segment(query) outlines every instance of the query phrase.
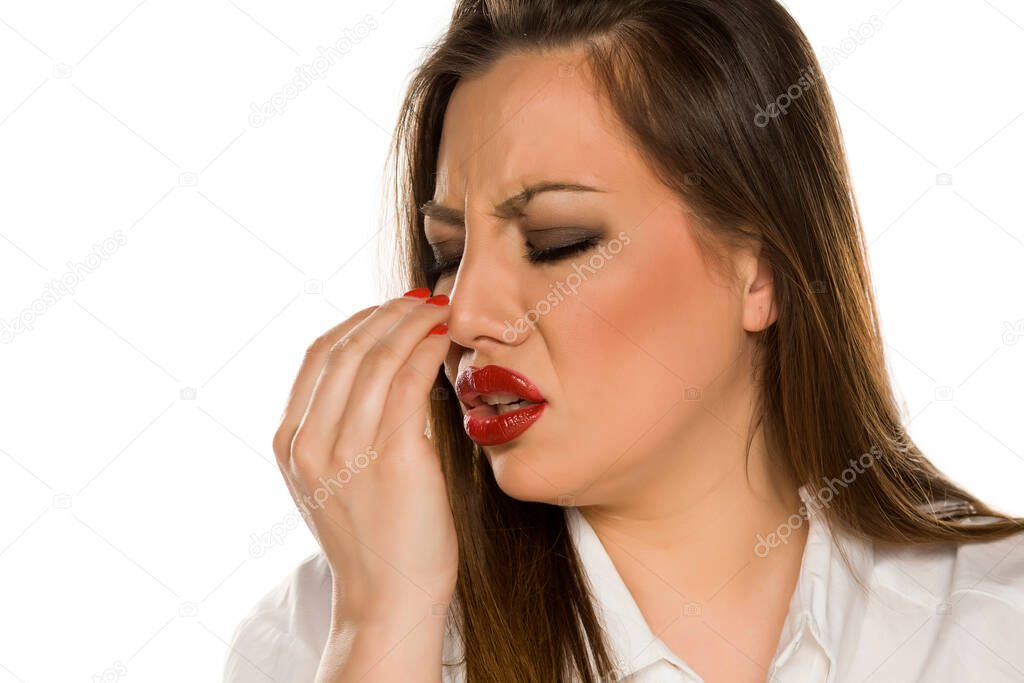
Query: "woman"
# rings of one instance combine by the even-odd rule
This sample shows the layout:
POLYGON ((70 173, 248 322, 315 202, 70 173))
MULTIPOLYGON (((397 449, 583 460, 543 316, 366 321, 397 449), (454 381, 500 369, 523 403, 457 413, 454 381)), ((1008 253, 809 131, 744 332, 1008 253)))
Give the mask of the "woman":
POLYGON ((395 150, 409 293, 353 315, 311 344, 274 443, 285 480, 322 549, 258 604, 237 629, 226 669, 228 681, 800 681, 1023 680, 1024 660, 1011 634, 1024 626, 1024 521, 994 511, 936 471, 905 432, 886 371, 862 234, 836 116, 812 49, 794 21, 775 0, 459 0, 447 32, 415 74, 401 111, 395 150))

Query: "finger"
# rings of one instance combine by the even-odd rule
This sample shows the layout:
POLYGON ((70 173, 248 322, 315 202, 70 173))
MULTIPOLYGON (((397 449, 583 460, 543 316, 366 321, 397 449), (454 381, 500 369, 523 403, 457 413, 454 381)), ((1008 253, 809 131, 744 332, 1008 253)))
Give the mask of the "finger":
POLYGON ((423 299, 408 297, 400 297, 384 302, 370 315, 350 330, 332 346, 314 387, 309 403, 297 429, 296 440, 304 442, 304 450, 311 453, 319 453, 327 458, 336 439, 338 424, 344 411, 355 376, 367 353, 377 346, 390 328, 408 312, 418 306, 423 306, 423 299))
POLYGON ((372 306, 358 312, 321 335, 307 348, 303 361, 293 383, 279 427, 274 439, 274 450, 280 460, 287 459, 292 439, 310 401, 313 390, 332 346, 346 333, 372 313, 378 307, 372 306))
MULTIPOLYGON (((395 376, 408 360, 414 349, 428 334, 433 327, 447 320, 450 314, 450 306, 425 304, 415 308, 397 322, 365 356, 357 371, 351 387, 351 398, 346 404, 338 426, 338 447, 360 450, 372 445, 378 432, 385 403, 394 383, 395 376)), ((432 382, 436 375, 436 370, 425 374, 423 380, 432 382)), ((337 453, 342 459, 352 454, 337 453)))
POLYGON ((424 439, 432 389, 440 367, 450 347, 451 338, 446 331, 440 334, 430 334, 416 346, 409 358, 396 375, 384 407, 377 437, 381 445, 390 444, 399 449, 406 445, 411 445, 424 439))
POLYGON ((300 483, 293 475, 291 464, 291 443, 309 401, 314 386, 332 345, 349 330, 369 315, 376 306, 363 309, 319 336, 307 349, 305 356, 290 391, 289 397, 278 428, 273 440, 273 448, 278 467, 289 493, 313 536, 317 538, 316 529, 309 517, 309 513, 305 496, 307 495, 300 483))

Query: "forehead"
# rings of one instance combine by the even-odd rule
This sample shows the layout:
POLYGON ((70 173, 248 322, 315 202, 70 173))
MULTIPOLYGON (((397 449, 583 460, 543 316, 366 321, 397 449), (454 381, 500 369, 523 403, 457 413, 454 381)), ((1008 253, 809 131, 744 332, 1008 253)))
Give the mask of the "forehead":
POLYGON ((497 202, 524 184, 539 179, 567 179, 587 183, 616 185, 618 180, 638 174, 640 161, 607 103, 597 95, 581 51, 567 50, 554 52, 513 53, 502 58, 483 74, 460 80, 453 93, 445 115, 439 151, 435 197, 462 202, 468 193, 497 202))

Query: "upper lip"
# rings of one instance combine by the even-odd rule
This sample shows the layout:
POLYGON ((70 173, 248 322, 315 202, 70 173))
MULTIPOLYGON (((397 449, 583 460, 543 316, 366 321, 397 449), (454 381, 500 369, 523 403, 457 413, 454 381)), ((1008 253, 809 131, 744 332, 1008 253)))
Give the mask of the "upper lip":
POLYGON ((511 369, 496 365, 488 365, 481 367, 469 366, 458 374, 454 388, 459 398, 468 409, 484 404, 480 397, 485 394, 506 393, 515 395, 532 402, 541 403, 546 400, 534 384, 526 376, 511 369))

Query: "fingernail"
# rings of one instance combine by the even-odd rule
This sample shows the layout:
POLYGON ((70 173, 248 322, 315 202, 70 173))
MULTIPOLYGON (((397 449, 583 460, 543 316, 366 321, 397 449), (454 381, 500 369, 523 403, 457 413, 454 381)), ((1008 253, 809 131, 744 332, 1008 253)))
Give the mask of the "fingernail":
POLYGON ((428 304, 432 304, 442 306, 449 304, 449 299, 447 295, 443 294, 438 294, 425 299, 424 303, 428 304))
POLYGON ((439 334, 446 334, 448 330, 447 324, 441 323, 432 328, 428 334, 428 335, 439 334))
POLYGON ((409 290, 402 296, 410 296, 420 298, 426 298, 430 296, 431 292, 429 288, 425 287, 420 287, 409 290))

